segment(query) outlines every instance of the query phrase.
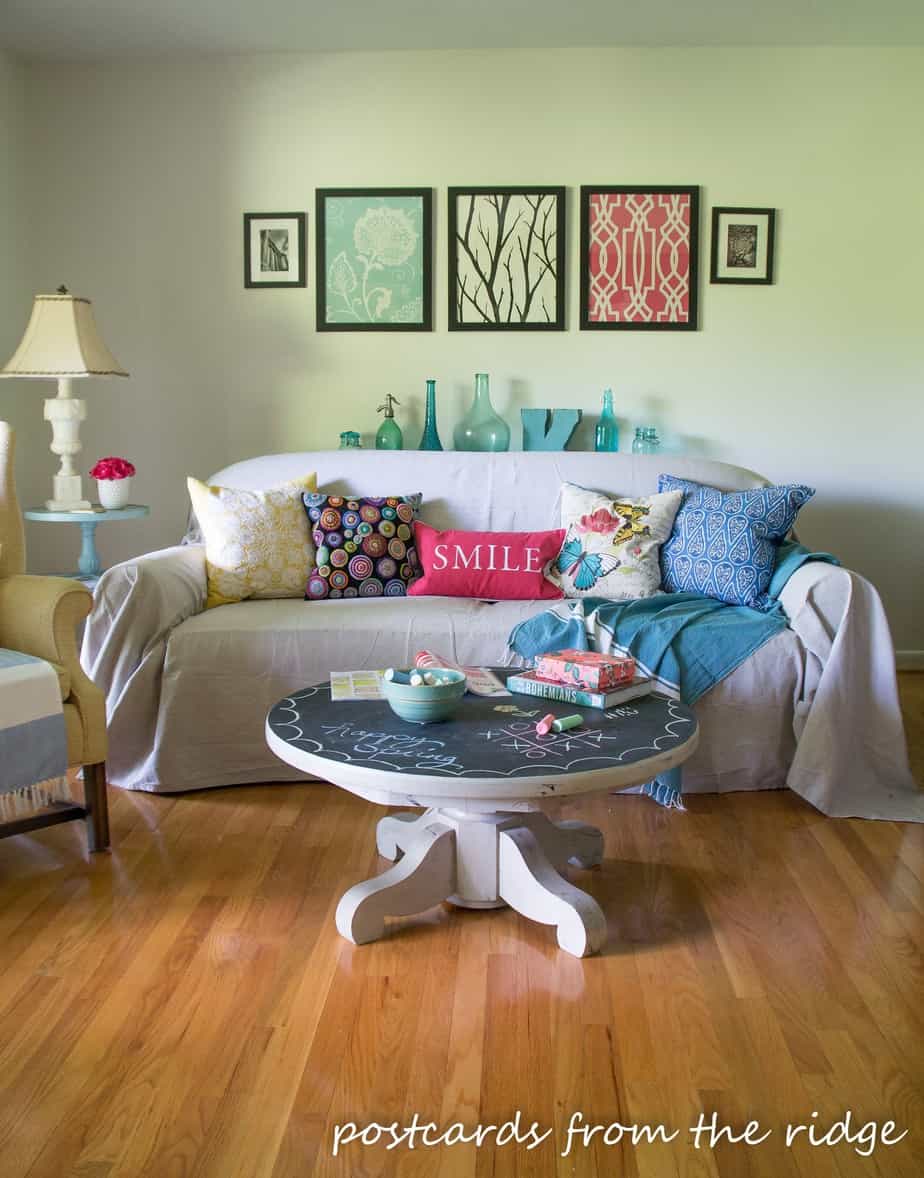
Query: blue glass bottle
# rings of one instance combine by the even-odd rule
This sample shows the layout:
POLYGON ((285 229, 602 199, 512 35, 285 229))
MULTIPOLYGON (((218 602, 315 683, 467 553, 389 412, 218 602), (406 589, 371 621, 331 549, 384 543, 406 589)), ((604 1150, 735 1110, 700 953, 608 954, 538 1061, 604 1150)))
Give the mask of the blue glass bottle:
POLYGON ((618 451, 618 423, 613 410, 613 396, 611 388, 607 388, 603 394, 603 408, 595 432, 595 451, 612 452, 618 451))
POLYGON ((443 449, 438 433, 436 415, 436 381, 429 378, 426 382, 426 401, 425 420, 423 432, 418 449, 420 450, 439 451, 443 449))
POLYGON ((509 450, 510 438, 510 428, 495 411, 490 399, 488 374, 480 373, 475 376, 475 396, 469 411, 455 429, 454 434, 455 450, 503 452, 509 450))

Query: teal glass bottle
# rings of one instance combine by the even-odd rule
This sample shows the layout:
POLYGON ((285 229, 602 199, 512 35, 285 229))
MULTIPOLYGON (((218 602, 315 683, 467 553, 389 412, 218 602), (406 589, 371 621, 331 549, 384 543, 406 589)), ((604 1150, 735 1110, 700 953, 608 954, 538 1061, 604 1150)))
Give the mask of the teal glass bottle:
POLYGON ((384 412, 384 418, 377 431, 375 444, 376 449, 389 450, 403 450, 403 434, 394 417, 393 405, 401 403, 390 393, 385 396, 384 403, 378 407, 377 412, 384 412))
POLYGON ((490 398, 488 374, 480 373, 475 376, 475 394, 470 410, 454 429, 454 443, 456 450, 502 452, 509 450, 510 438, 510 428, 493 408, 490 398))
POLYGON ((595 450, 599 452, 618 452, 619 444, 618 423, 613 410, 613 396, 611 388, 607 388, 603 394, 603 408, 595 432, 595 450))
POLYGON ((436 381, 429 378, 426 382, 426 399, 425 420, 423 432, 418 450, 442 451, 443 449, 438 433, 436 415, 436 381))

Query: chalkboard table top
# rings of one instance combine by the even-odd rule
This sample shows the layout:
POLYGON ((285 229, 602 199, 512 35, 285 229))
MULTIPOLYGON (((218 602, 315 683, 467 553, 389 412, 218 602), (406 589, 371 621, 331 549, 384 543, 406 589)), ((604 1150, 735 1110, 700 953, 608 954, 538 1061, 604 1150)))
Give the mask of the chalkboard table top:
MULTIPOLYGON (((266 719, 266 736, 271 749, 285 762, 369 799, 391 805, 450 805, 455 800, 469 808, 491 810, 518 800, 528 805, 530 800, 608 789, 623 789, 642 784, 684 761, 695 749, 699 733, 693 712, 678 702, 654 694, 605 711, 519 695, 489 699, 466 694, 453 718, 440 724, 418 725, 400 720, 384 701, 331 701, 328 683, 303 689, 275 705, 266 719), (536 736, 536 722, 549 712, 556 716, 582 714, 583 725, 565 732, 536 736)), ((510 669, 494 668, 503 679, 510 669)))

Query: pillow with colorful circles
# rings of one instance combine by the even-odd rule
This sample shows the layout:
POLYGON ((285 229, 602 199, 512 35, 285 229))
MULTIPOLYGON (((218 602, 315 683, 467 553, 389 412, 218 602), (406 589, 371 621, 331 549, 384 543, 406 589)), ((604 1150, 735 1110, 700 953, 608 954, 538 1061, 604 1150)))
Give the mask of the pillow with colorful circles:
POLYGON ((315 565, 309 573, 305 594, 305 600, 315 600, 406 595, 408 583, 420 574, 418 555, 414 542, 414 521, 422 499, 420 494, 386 497, 353 497, 307 492, 302 496, 317 552, 315 565))

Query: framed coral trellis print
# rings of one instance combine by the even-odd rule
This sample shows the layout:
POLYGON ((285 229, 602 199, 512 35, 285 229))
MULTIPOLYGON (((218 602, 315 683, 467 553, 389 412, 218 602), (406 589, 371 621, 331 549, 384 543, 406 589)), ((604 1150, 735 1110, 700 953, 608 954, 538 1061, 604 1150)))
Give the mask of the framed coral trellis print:
POLYGON ((695 330, 697 326, 697 286, 699 187, 635 187, 582 186, 581 193, 581 329, 594 330, 695 330))
POLYGON ((448 189, 449 284, 449 330, 564 330, 565 191, 564 187, 481 187, 448 189))
POLYGON ((432 329, 432 190, 411 188, 329 188, 316 191, 316 269, 317 331, 428 331, 432 329))

